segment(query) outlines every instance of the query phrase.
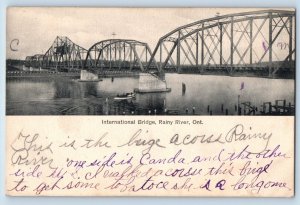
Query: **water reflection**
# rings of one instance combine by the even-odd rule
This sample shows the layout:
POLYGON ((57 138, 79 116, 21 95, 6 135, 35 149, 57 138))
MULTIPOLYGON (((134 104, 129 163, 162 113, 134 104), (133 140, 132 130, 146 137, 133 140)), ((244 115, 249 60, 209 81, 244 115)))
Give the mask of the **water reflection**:
POLYGON ((147 94, 143 94, 137 95, 137 97, 138 107, 142 115, 143 114, 162 114, 164 113, 166 97, 166 93, 149 93, 147 94))
POLYGON ((238 102, 248 102, 259 110, 264 102, 273 102, 276 100, 286 100, 286 103, 294 104, 294 80, 273 79, 238 77, 179 74, 166 74, 165 78, 169 87, 173 90, 168 93, 159 93, 137 94, 135 99, 124 100, 118 101, 113 99, 116 95, 120 94, 133 92, 134 88, 138 87, 138 78, 134 77, 110 78, 105 78, 99 82, 80 82, 76 79, 66 78, 23 78, 7 79, 6 94, 6 107, 8 115, 124 115, 151 115, 172 114, 221 115, 236 115, 238 102), (244 88, 240 90, 242 82, 244 88))

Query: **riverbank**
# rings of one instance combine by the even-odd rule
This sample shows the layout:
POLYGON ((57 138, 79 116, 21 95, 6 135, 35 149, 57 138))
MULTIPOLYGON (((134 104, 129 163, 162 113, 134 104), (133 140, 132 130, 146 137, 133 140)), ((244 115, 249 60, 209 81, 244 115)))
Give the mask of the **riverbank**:
MULTIPOLYGON (((24 71, 17 70, 13 71, 7 71, 6 73, 6 77, 7 79, 12 78, 22 78, 41 77, 47 77, 51 78, 60 77, 66 77, 79 78, 80 76, 80 71, 67 72, 51 71, 44 70, 38 71, 24 71)), ((99 72, 98 74, 100 78, 122 77, 138 77, 140 72, 132 71, 102 71, 104 72, 99 72)))
MULTIPOLYGON (((68 72, 50 71, 46 71, 42 70, 44 71, 7 71, 6 74, 6 78, 17 78, 38 77, 70 77, 79 78, 80 76, 80 72, 68 72)), ((294 79, 294 75, 275 75, 269 76, 269 75, 265 73, 261 73, 237 72, 230 74, 229 74, 225 72, 213 71, 209 71, 209 72, 198 73, 182 72, 177 74, 184 74, 203 75, 212 76, 210 75, 220 76, 241 77, 267 78, 278 79, 294 79)), ((138 77, 140 72, 136 71, 103 71, 105 72, 100 72, 98 73, 99 77, 103 78, 120 77, 138 77)), ((164 72, 167 73, 178 73, 176 72, 164 72)))

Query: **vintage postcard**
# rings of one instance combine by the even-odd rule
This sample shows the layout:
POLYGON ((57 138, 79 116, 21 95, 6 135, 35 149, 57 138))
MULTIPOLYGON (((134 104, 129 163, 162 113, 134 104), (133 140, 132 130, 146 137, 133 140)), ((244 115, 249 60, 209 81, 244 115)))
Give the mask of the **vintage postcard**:
POLYGON ((279 8, 97 8, 60 7, 7 7, 6 101, 6 194, 12 196, 144 196, 285 197, 294 197, 295 79, 296 46, 295 9, 279 8))

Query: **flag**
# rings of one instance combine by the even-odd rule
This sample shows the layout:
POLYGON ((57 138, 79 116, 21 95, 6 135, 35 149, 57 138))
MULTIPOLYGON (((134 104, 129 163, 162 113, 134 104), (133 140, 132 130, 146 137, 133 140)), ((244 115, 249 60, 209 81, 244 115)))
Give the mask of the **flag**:
POLYGON ((243 90, 244 88, 244 82, 242 82, 241 85, 240 90, 243 90))

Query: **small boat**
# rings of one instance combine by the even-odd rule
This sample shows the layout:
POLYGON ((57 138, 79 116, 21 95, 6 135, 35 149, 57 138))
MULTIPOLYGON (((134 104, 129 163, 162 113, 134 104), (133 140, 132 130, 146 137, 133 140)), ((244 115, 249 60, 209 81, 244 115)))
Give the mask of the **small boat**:
POLYGON ((127 94, 117 95, 115 98, 114 96, 114 100, 126 100, 135 98, 135 93, 125 93, 127 94))

